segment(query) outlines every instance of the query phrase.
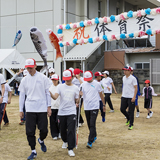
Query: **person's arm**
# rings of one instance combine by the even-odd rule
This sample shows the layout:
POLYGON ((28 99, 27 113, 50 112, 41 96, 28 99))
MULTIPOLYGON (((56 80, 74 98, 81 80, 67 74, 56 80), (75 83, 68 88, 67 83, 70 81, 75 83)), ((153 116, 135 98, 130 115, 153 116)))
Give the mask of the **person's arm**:
POLYGON ((15 74, 18 76, 25 70, 23 69, 19 69, 21 70, 17 73, 15 74))
POLYGON ((157 96, 159 95, 154 92, 154 88, 152 87, 151 86, 152 90, 152 96, 157 96))
POLYGON ((56 93, 53 95, 50 91, 51 98, 55 100, 58 98, 59 94, 57 93, 56 93))
POLYGON ((51 98, 50 94, 49 89, 46 89, 45 91, 47 103, 47 111, 48 117, 50 117, 52 113, 51 108, 51 98))
POLYGON ((145 92, 144 91, 145 87, 144 86, 142 93, 143 91, 142 96, 139 97, 144 97, 145 96, 145 92))
POLYGON ((1 92, 0 105, 3 101, 3 100, 5 89, 5 84, 1 84, 1 92))
POLYGON ((19 108, 20 114, 20 118, 23 118, 24 116, 23 109, 25 102, 25 93, 21 91, 20 93, 19 100, 19 108))
POLYGON ((8 104, 10 104, 11 103, 12 91, 9 91, 9 92, 8 104))
POLYGON ((135 91, 134 90, 134 95, 131 101, 131 102, 135 102, 137 91, 137 85, 134 85, 135 91))
POLYGON ((106 110, 105 102, 104 97, 102 92, 99 92, 99 94, 103 104, 103 112, 107 111, 106 110))
POLYGON ((80 75, 76 75, 76 77, 79 81, 81 85, 83 82, 81 79, 81 76, 80 75))
POLYGON ((116 95, 117 93, 117 92, 115 88, 113 81, 111 84, 115 92, 116 95))

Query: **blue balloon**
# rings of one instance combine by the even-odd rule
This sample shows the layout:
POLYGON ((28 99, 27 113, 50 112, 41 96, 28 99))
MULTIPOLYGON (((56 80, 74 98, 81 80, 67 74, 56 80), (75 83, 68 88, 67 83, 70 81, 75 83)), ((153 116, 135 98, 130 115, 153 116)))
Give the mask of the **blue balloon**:
POLYGON ((145 32, 149 35, 152 35, 152 31, 153 30, 149 29, 145 32))
POLYGON ((59 47, 63 47, 64 46, 63 43, 58 44, 61 46, 59 47))
POLYGON ((62 29, 58 29, 58 33, 57 31, 58 34, 62 34, 63 30, 62 32, 62 29))
POLYGON ((128 17, 131 18, 133 17, 133 11, 129 11, 127 14, 128 17))
POLYGON ((73 41, 74 44, 77 44, 77 41, 79 40, 75 39, 73 41))
POLYGON ((110 17, 111 22, 114 22, 115 21, 115 17, 116 16, 112 15, 110 17))
POLYGON ((67 24, 65 28, 68 30, 71 28, 69 24, 67 24))
POLYGON ((82 27, 84 27, 84 22, 82 20, 80 23, 81 28, 82 27))
POLYGON ((109 40, 108 39, 106 35, 103 35, 103 39, 105 40, 109 40))
POLYGON ((125 39, 126 37, 126 36, 123 32, 120 36, 121 39, 125 39))
POLYGON ((91 38, 89 38, 88 41, 89 43, 93 43, 93 39, 91 38))
POLYGON ((95 23, 98 24, 99 22, 99 18, 97 18, 99 17, 95 18, 95 23))
POLYGON ((145 10, 145 13, 148 15, 150 15, 151 9, 149 8, 145 10))
POLYGON ((129 36, 131 38, 135 37, 134 36, 134 33, 130 33, 129 36))

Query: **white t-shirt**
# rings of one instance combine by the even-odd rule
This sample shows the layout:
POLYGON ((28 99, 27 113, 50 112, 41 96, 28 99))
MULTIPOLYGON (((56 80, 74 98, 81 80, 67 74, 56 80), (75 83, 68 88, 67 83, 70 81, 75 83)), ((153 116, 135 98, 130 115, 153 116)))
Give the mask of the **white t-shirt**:
POLYGON ((52 80, 49 78, 48 77, 49 84, 51 87, 53 83, 52 80))
POLYGON ((5 86, 5 90, 3 99, 3 103, 8 103, 8 92, 12 92, 12 91, 9 85, 6 83, 5 86))
MULTIPOLYGON (((101 81, 97 81, 96 78, 94 81, 98 82, 101 86, 102 90, 103 93, 103 89, 102 80, 101 81)), ((99 94, 99 99, 101 102, 101 98, 99 94)))
MULTIPOLYGON (((51 109, 59 109, 60 101, 60 96, 55 100, 51 98, 51 109)), ((57 90, 58 84, 56 87, 53 83, 49 89, 50 92, 54 95, 56 92, 57 94, 57 90)))
POLYGON ((26 112, 47 112, 47 107, 50 106, 51 106, 51 99, 47 99, 47 97, 46 93, 49 92, 49 87, 50 87, 48 82, 48 78, 46 76, 39 72, 36 72, 34 76, 32 76, 29 74, 25 77, 23 78, 19 87, 20 95, 22 91, 27 97, 25 102, 26 112))
POLYGON ((1 85, 6 83, 6 82, 3 75, 1 73, 0 75, 0 92, 1 90, 1 85))
POLYGON ((75 85, 69 86, 64 83, 65 84, 62 84, 58 85, 57 90, 58 95, 59 93, 60 99, 60 104, 58 114, 59 115, 63 116, 64 115, 74 115, 72 114, 76 115, 76 108, 75 99, 78 99, 79 97, 79 88, 76 86, 75 85))
MULTIPOLYGON (((80 84, 81 85, 79 81, 75 76, 72 81, 72 83, 78 87, 79 88, 80 88, 80 84)), ((82 77, 80 77, 80 80, 83 82, 84 81, 82 77)))
POLYGON ((99 109, 99 93, 102 92, 102 88, 100 84, 101 83, 99 83, 95 81, 94 81, 90 83, 86 82, 83 82, 85 83, 81 84, 83 94, 84 106, 84 110, 92 110, 99 109))
POLYGON ((104 88, 104 93, 112 93, 112 84, 110 83, 113 83, 113 80, 109 77, 105 78, 102 79, 102 84, 104 88), (109 91, 107 87, 111 88, 110 89, 109 91))
POLYGON ((133 98, 134 97, 134 93, 135 89, 134 86, 136 85, 137 87, 137 81, 135 77, 131 75, 130 75, 127 79, 125 75, 122 80, 123 80, 123 86, 122 93, 122 97, 127 98, 133 98))

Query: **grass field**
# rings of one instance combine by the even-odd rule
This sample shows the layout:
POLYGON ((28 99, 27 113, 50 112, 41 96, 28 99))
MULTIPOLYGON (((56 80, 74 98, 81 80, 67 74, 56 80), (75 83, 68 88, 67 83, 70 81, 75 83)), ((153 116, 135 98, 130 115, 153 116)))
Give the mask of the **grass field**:
MULTIPOLYGON (((70 158, 68 155, 67 150, 61 148, 62 144, 62 140, 55 141, 51 138, 50 131, 45 141, 48 151, 45 153, 41 152, 38 142, 36 147, 37 153, 37 160, 68 160, 72 159, 79 160, 151 160, 160 159, 160 97, 153 97, 153 111, 154 113, 152 118, 146 120, 147 112, 143 106, 143 98, 139 98, 140 114, 140 118, 135 118, 134 129, 130 131, 127 126, 125 126, 126 119, 124 117, 120 112, 120 99, 121 95, 112 95, 111 98, 115 109, 115 113, 108 113, 109 109, 107 105, 106 118, 106 122, 102 123, 101 119, 100 112, 99 113, 97 121, 97 141, 93 144, 93 148, 91 149, 86 148, 86 145, 89 131, 88 130, 85 117, 83 112, 82 112, 85 122, 84 126, 80 128, 79 133, 79 139, 78 150, 74 149, 76 157, 70 158)), ((0 160, 26 160, 31 153, 30 148, 27 141, 25 133, 25 126, 21 126, 18 124, 20 120, 19 115, 18 101, 18 97, 13 96, 11 104, 7 106, 7 111, 10 122, 9 126, 5 127, 4 128, 2 124, 2 129, 0 132, 0 160)), ((38 129, 36 133, 38 139, 38 129)))

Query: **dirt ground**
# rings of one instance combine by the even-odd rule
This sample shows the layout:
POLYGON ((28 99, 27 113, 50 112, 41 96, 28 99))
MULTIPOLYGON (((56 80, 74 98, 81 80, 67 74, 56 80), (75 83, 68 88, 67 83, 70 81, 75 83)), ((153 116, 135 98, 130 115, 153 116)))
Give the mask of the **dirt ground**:
MULTIPOLYGON (((114 93, 111 97, 115 109, 115 113, 108 113, 109 109, 107 105, 106 118, 106 122, 102 124, 100 112, 99 113, 97 121, 97 141, 93 145, 92 149, 86 148, 86 145, 89 131, 88 130, 84 113, 84 111, 81 111, 85 121, 84 126, 80 128, 79 133, 79 140, 78 149, 74 149, 76 156, 72 158, 68 156, 67 150, 61 148, 62 144, 61 140, 54 141, 49 133, 47 139, 46 137, 45 143, 48 149, 46 153, 41 152, 38 142, 36 147, 37 153, 37 160, 68 160, 72 159, 79 160, 139 160, 151 160, 160 159, 160 97, 153 97, 153 111, 154 113, 152 119, 146 119, 147 113, 143 106, 143 98, 139 98, 140 114, 140 118, 135 118, 134 129, 129 131, 128 128, 125 124, 126 120, 119 110, 120 106, 120 99, 121 95, 114 95, 114 93)), ((12 100, 12 104, 8 105, 7 110, 8 115, 10 122, 9 126, 6 127, 2 126, 2 130, 0 132, 0 160, 26 160, 31 153, 30 148, 27 141, 25 133, 25 126, 19 126, 19 120, 18 97, 13 96, 12 100)), ((38 139, 38 129, 36 134, 38 139)))

